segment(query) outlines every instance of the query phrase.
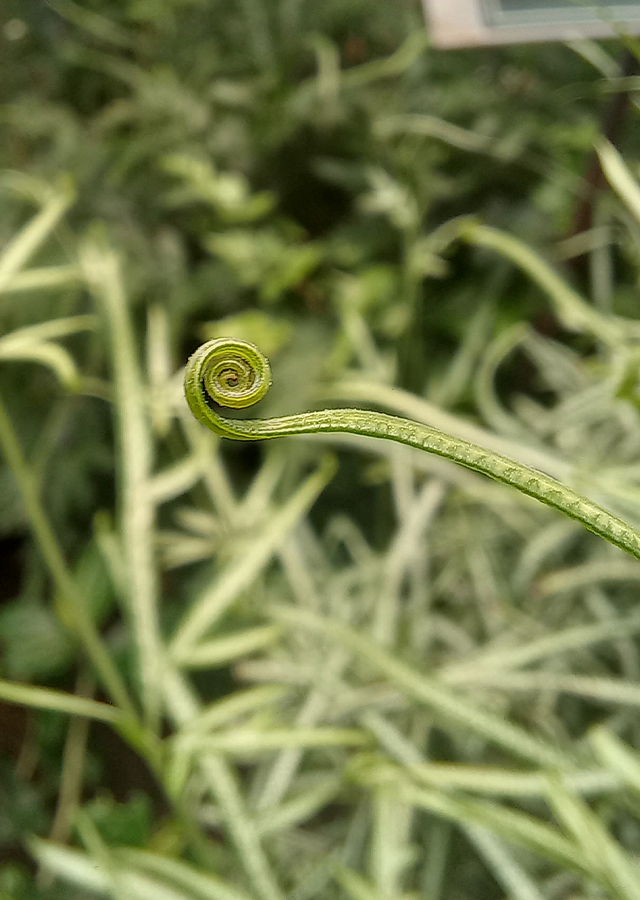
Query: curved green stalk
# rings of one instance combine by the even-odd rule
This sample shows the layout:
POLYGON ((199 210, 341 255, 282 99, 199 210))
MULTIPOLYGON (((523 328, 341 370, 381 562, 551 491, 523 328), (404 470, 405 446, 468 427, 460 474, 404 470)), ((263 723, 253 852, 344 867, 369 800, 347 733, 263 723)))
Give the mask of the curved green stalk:
POLYGON ((78 590, 77 583, 69 570, 57 540, 43 508, 34 478, 20 448, 13 426, 0 395, 0 447, 12 472, 20 491, 26 514, 61 601, 61 609, 66 615, 65 625, 74 631, 86 650, 106 691, 116 706, 137 726, 137 714, 120 673, 87 611, 87 603, 78 590))
POLYGON ((245 408, 263 398, 272 383, 269 362, 254 345, 242 340, 222 338, 205 343, 189 358, 185 373, 185 394, 192 412, 207 428, 224 437, 239 440, 260 440, 302 434, 343 432, 391 440, 444 457, 507 484, 582 523, 586 528, 640 560, 640 531, 556 480, 534 469, 472 443, 452 436, 421 423, 383 413, 350 408, 328 409, 267 419, 239 420, 224 418, 217 407, 245 408))

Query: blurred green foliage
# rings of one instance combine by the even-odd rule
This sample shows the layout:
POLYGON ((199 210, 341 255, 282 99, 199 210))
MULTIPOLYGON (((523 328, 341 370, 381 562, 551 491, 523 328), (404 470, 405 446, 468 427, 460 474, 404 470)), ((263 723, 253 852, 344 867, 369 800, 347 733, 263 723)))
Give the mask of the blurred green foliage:
POLYGON ((27 479, 61 550, 62 579, 40 555, 46 540, 4 455, 0 459, 1 677, 116 703, 119 680, 145 714, 133 723, 87 705, 85 714, 115 722, 119 738, 89 740, 83 719, 62 717, 39 694, 35 710, 0 728, 0 899, 84 900, 97 895, 147 900, 344 900, 595 897, 633 900, 638 851, 638 728, 637 565, 564 520, 468 473, 367 443, 333 444, 341 465, 331 482, 314 444, 299 440, 270 449, 220 445, 184 414, 179 368, 200 339, 229 334, 254 340, 274 359, 274 387, 265 414, 355 399, 475 436, 593 495, 638 524, 637 329, 613 346, 606 336, 621 314, 637 320, 639 221, 600 183, 588 230, 574 233, 592 153, 609 97, 627 86, 633 91, 619 141, 632 172, 639 128, 633 84, 618 79, 618 47, 555 45, 446 53, 430 49, 417 2, 361 0, 5 0, 0 47, 0 393, 27 464, 27 479), (597 313, 603 328, 570 327, 529 272, 463 236, 467 215, 510 233, 560 267, 597 313), (200 614, 199 641, 179 646, 200 614))
MULTIPOLYGON (((481 297, 490 295, 504 319, 532 313, 540 302, 515 274, 456 256, 456 289, 438 279, 451 269, 439 256, 448 243, 423 237, 451 216, 472 212, 540 243, 568 230, 587 155, 598 128, 598 73, 575 54, 558 47, 445 54, 424 50, 420 11, 414 4, 209 2, 92 4, 28 2, 16 5, 4 36, 0 165, 21 174, 7 181, 1 231, 5 241, 24 218, 25 208, 11 196, 38 191, 28 176, 49 180, 71 173, 77 195, 68 226, 79 231, 100 220, 127 256, 127 283, 136 308, 159 301, 168 312, 173 351, 177 360, 194 341, 199 319, 214 319, 261 303, 278 305, 297 328, 326 333, 356 305, 365 312, 382 347, 398 348, 397 384, 421 393, 435 379, 481 297), (26 33, 11 41, 11 21, 23 21, 26 33)), ((77 402, 44 426, 36 397, 48 395, 41 373, 4 371, 9 397, 16 397, 15 380, 28 379, 26 402, 21 401, 20 428, 30 446, 38 438, 45 461, 54 466, 47 481, 51 506, 62 533, 70 538, 109 489, 110 456, 105 426, 93 404, 77 402), (76 445, 72 455, 47 451, 47 440, 76 445), (83 428, 83 441, 74 440, 74 428, 83 428)), ((61 294, 20 292, 20 303, 4 303, 0 312, 2 331, 87 308, 80 288, 70 287, 61 294)), ((65 261, 63 246, 48 247, 39 262, 65 261)), ((8 505, 0 529, 15 527, 17 511, 8 505)))

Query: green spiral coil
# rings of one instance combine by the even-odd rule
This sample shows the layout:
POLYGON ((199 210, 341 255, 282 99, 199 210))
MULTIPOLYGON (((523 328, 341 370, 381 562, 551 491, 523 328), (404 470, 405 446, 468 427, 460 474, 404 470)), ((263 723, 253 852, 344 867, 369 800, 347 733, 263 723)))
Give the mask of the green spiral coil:
POLYGON ((390 440, 444 457, 513 487, 549 506, 582 523, 586 528, 640 560, 640 533, 631 525, 546 474, 476 445, 417 422, 379 412, 350 408, 327 409, 266 419, 229 419, 221 414, 219 407, 246 408, 263 399, 271 384, 271 372, 268 360, 255 345, 243 340, 222 338, 207 342, 197 349, 188 361, 185 372, 185 395, 191 410, 197 419, 218 435, 237 440, 259 440, 314 433, 348 433, 390 440))

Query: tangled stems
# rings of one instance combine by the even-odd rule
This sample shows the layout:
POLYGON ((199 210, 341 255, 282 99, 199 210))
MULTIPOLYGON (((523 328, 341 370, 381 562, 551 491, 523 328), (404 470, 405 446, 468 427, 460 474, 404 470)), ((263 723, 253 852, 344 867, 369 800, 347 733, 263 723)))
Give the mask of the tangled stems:
POLYGON ((265 397, 271 383, 269 360, 252 344, 243 340, 223 338, 207 342, 199 347, 188 361, 185 373, 185 394, 191 410, 198 420, 220 436, 237 440, 261 440, 301 434, 326 433, 348 433, 391 440, 444 457, 513 487, 578 521, 591 531, 640 560, 640 531, 546 474, 476 445, 417 422, 383 413, 350 408, 328 409, 267 419, 239 420, 224 418, 217 407, 245 408, 265 397))

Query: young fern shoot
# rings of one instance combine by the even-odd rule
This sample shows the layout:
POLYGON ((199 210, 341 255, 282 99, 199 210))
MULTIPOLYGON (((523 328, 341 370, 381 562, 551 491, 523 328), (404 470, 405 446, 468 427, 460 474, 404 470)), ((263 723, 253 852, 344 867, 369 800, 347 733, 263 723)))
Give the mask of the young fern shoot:
POLYGON ((491 451, 418 422, 384 413, 352 408, 326 409, 266 419, 237 420, 224 417, 218 407, 245 408, 263 399, 271 384, 271 372, 268 360, 254 344, 238 339, 222 338, 209 341, 199 347, 189 359, 185 372, 185 395, 192 412, 197 419, 217 434, 230 439, 251 441, 314 433, 348 433, 391 440, 444 457, 513 487, 576 520, 594 533, 640 560, 640 532, 616 516, 546 474, 491 451))

